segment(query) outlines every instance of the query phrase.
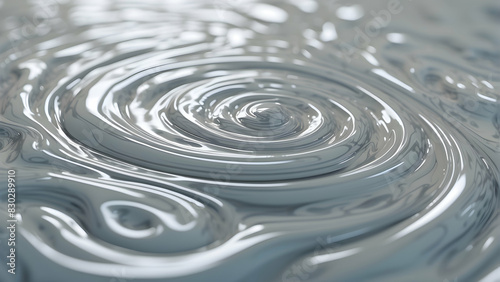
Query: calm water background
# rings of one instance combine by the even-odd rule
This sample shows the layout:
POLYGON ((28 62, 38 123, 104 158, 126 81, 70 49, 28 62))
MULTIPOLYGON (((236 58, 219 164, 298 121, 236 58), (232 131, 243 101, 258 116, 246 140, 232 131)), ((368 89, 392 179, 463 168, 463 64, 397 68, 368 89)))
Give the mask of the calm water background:
MULTIPOLYGON (((65 282, 165 281, 500 281, 500 3, 496 1, 324 1, 304 0, 272 1, 228 0, 200 1, 127 1, 0 0, 0 163, 3 187, 7 185, 7 170, 16 169, 17 227, 16 275, 8 274, 6 264, 8 230, 0 227, 1 281, 65 282)), ((7 227, 7 192, 2 187, 0 216, 7 227)))

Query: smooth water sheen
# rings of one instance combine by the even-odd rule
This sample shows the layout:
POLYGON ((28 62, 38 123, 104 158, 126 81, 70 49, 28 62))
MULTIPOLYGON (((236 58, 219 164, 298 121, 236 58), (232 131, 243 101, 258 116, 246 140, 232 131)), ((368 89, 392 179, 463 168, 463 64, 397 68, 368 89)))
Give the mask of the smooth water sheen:
MULTIPOLYGON (((3 188, 8 169, 16 169, 18 226, 16 276, 1 270, 0 281, 60 282, 189 281, 500 281, 500 4, 497 0, 465 1, 410 1, 218 0, 122 1, 0 0, 0 147, 3 188)), ((6 268, 7 230, 0 228, 2 267, 6 268)), ((6 190, 2 188, 1 218, 7 218, 6 190)))

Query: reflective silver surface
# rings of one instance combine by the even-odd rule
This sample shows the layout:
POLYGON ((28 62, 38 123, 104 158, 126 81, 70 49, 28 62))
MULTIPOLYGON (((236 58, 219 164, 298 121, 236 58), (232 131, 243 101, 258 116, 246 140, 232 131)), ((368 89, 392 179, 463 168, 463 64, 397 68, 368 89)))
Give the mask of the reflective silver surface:
MULTIPOLYGON (((499 202, 500 132, 500 4, 496 1, 266 1, 55 1, 5 1, 0 1, 0 136, 2 180, 10 169, 17 170, 18 232, 16 276, 1 271, 1 281, 442 281, 498 281, 500 277, 500 206, 499 202)), ((7 230, 1 229, 0 251, 6 253, 7 230)), ((7 218, 7 205, 1 204, 0 217, 7 218)), ((8 199, 2 187, 2 201, 8 199)))

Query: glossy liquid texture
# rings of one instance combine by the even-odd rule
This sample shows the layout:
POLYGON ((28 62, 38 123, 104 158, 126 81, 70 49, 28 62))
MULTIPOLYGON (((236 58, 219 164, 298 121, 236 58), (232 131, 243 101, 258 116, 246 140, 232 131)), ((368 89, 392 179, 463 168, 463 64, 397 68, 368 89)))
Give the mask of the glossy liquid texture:
MULTIPOLYGON (((18 226, 17 276, 1 271, 0 281, 376 281, 497 281, 500 277, 500 66, 500 3, 496 1, 317 1, 311 0, 249 1, 245 0, 183 1, 0 1, 0 146, 2 178, 10 168, 17 171, 18 226)), ((6 252, 7 230, 1 228, 1 251, 6 252)), ((8 216, 5 203, 0 210, 3 219, 8 216)), ((2 201, 8 197, 2 187, 2 201)))

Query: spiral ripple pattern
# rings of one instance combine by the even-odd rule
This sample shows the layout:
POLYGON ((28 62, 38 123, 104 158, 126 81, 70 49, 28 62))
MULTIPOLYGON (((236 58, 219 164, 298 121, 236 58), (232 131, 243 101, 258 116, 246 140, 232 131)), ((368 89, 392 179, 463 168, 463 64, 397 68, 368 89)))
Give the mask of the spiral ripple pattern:
MULTIPOLYGON (((103 281, 497 281, 500 277, 500 31, 500 5, 495 1, 313 1, 208 0, 204 1, 0 1, 0 146, 2 177, 15 168, 17 175, 17 256, 15 276, 2 270, 0 281, 103 281)), ((7 251, 8 230, 0 230, 2 258, 7 251)), ((7 219, 7 205, 2 205, 0 214, 7 219)), ((7 200, 6 190, 1 189, 2 201, 7 200)))

